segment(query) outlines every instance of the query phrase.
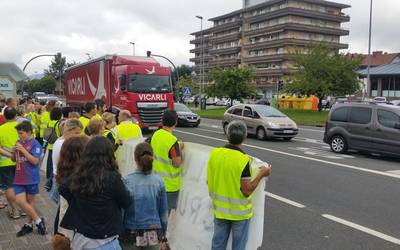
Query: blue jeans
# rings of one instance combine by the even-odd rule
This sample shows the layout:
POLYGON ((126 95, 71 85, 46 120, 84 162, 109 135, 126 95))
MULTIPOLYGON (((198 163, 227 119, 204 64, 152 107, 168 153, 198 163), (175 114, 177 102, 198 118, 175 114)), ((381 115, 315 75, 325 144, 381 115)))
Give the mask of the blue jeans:
POLYGON ((214 218, 214 233, 212 241, 212 250, 226 250, 229 237, 231 230, 232 232, 232 250, 245 250, 248 237, 249 224, 250 220, 234 221, 227 220, 214 218))

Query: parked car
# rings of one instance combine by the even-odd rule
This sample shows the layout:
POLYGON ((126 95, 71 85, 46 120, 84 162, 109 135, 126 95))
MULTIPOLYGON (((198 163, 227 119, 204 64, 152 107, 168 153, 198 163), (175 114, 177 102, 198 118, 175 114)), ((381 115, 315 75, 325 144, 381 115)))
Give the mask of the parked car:
POLYGON ((400 107, 391 105, 382 105, 362 103, 347 103, 335 105, 330 111, 326 125, 324 137, 324 142, 329 144, 332 151, 336 153, 346 153, 349 149, 384 154, 396 155, 400 156, 400 107))
POLYGON ((337 104, 350 102, 348 101, 350 100, 346 97, 336 97, 335 100, 336 101, 333 103, 337 104))
POLYGON ((236 100, 233 100, 232 106, 231 104, 231 100, 229 97, 227 100, 227 105, 225 106, 230 107, 236 105, 241 104, 241 101, 234 99, 236 100))
POLYGON ((263 140, 269 138, 282 138, 288 141, 295 137, 298 133, 298 128, 296 123, 278 110, 270 106, 254 104, 241 104, 230 107, 225 113, 222 121, 222 125, 225 133, 229 123, 234 120, 242 120, 247 124, 248 133, 256 135, 258 139, 263 140))
POLYGON ((391 104, 395 106, 400 106, 400 100, 395 100, 391 101, 391 104))
POLYGON ((206 105, 216 105, 216 104, 218 100, 218 98, 214 97, 208 97, 206 100, 206 105))
POLYGON ((258 100, 254 103, 257 104, 264 105, 268 105, 269 106, 270 105, 270 101, 268 99, 264 98, 258 100))
POLYGON ((200 116, 192 112, 186 105, 179 103, 174 103, 174 108, 177 113, 178 117, 178 126, 191 126, 195 127, 199 126, 201 120, 200 116))
POLYGON ((39 101, 39 98, 42 97, 46 96, 46 93, 44 92, 34 92, 32 95, 32 97, 35 101, 39 101))
POLYGON ((218 106, 225 106, 229 105, 229 101, 228 103, 229 98, 221 98, 223 99, 219 99, 216 103, 215 105, 218 106))
POLYGON ((373 102, 378 103, 387 103, 388 102, 386 98, 387 97, 375 97, 373 100, 373 102))

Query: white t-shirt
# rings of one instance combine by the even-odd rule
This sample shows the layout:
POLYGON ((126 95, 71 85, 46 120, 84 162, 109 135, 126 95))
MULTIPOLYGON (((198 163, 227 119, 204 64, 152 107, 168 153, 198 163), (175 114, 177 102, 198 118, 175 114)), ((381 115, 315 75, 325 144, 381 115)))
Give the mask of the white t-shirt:
POLYGON ((56 176, 57 174, 57 166, 60 156, 60 152, 63 144, 65 140, 63 137, 61 137, 57 139, 53 145, 52 157, 53 167, 53 175, 56 176))

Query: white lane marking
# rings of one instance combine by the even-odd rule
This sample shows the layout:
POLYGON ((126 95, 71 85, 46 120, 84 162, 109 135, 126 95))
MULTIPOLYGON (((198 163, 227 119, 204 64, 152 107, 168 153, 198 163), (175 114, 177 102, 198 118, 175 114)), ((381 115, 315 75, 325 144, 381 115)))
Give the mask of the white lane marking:
MULTIPOLYGON (((400 175, 397 175, 380 171, 368 169, 366 169, 354 166, 341 163, 332 162, 320 159, 313 158, 299 155, 281 151, 270 149, 252 145, 247 144, 243 144, 243 146, 258 149, 275 153, 289 156, 308 160, 327 164, 359 171, 364 172, 380 175, 393 178, 400 179, 400 175)), ((187 132, 179 130, 175 130, 176 132, 195 136, 224 142, 228 142, 225 140, 208 136, 187 132)))
POLYGON ((197 130, 208 132, 214 132, 212 133, 222 134, 222 135, 225 133, 221 132, 212 130, 199 128, 194 128, 197 130))
POLYGON ((317 156, 330 159, 340 159, 338 160, 347 159, 353 159, 356 157, 349 155, 341 154, 337 154, 323 148, 314 148, 302 147, 298 147, 294 148, 290 147, 288 148, 291 149, 303 152, 305 154, 310 155, 317 156))
POLYGON ((323 130, 311 129, 300 127, 299 126, 299 131, 307 131, 318 132, 323 133, 326 131, 323 130))
POLYGON ((336 222, 352 228, 363 232, 382 239, 386 241, 388 241, 398 245, 400 245, 400 239, 390 236, 374 230, 368 228, 357 224, 340 218, 327 214, 323 214, 321 215, 325 218, 336 222))
POLYGON ((303 142, 305 142, 317 144, 326 145, 323 141, 315 139, 308 138, 302 137, 296 136, 298 137, 293 138, 292 140, 303 142))
POLYGON ((273 194, 269 192, 265 192, 268 197, 275 199, 288 204, 299 208, 305 208, 306 206, 297 202, 293 201, 277 195, 273 194))
POLYGON ((222 129, 222 126, 212 124, 202 123, 201 122, 201 126, 209 127, 213 128, 217 128, 222 129))
POLYGON ((393 170, 391 171, 385 171, 388 173, 397 174, 395 175, 400 175, 400 170, 393 170))

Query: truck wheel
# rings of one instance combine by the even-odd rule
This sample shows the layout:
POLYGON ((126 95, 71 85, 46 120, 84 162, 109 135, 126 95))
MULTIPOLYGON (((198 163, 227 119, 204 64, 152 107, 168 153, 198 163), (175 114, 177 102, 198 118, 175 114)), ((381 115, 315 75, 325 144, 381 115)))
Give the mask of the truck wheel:
POLYGON ((348 146, 346 139, 342 136, 338 135, 333 135, 330 141, 330 146, 331 150, 335 153, 339 153, 342 154, 347 152, 348 146))
POLYGON ((266 133, 264 128, 260 127, 257 129, 257 130, 256 134, 258 139, 261 140, 265 140, 266 136, 266 133))

